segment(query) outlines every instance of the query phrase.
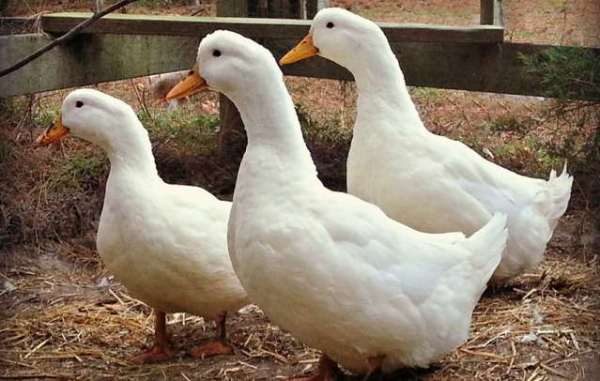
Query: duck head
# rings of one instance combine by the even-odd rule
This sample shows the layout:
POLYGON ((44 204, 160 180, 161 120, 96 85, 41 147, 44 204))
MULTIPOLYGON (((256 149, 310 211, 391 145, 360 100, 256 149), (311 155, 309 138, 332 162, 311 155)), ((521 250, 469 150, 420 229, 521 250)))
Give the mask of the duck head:
POLYGON ((167 100, 183 98, 197 91, 211 89, 225 94, 234 100, 253 90, 257 92, 265 82, 270 80, 272 75, 282 75, 273 57, 269 51, 257 43, 234 32, 219 30, 206 36, 199 45, 196 62, 186 78, 177 84, 166 96, 167 100))
POLYGON ((388 45, 386 37, 378 25, 373 22, 344 9, 338 8, 326 8, 317 13, 313 21, 308 35, 294 48, 278 61, 282 65, 289 64, 317 55, 321 56, 337 63, 352 71, 358 70, 358 66, 364 66, 372 54, 376 57, 376 52, 388 45))
POLYGON ((137 123, 137 118, 130 106, 120 100, 93 89, 79 89, 72 92, 64 99, 61 109, 61 113, 52 126, 36 139, 37 145, 46 145, 54 143, 70 135, 78 137, 100 146, 106 150, 111 148, 117 140, 129 140, 132 134, 130 125, 129 121, 134 119, 137 123))

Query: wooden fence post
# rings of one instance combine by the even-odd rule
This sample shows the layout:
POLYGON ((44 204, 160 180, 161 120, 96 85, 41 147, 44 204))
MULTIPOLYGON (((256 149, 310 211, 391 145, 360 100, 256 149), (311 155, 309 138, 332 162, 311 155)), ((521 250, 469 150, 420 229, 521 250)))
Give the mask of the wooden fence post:
POLYGON ((502 26, 503 24, 502 0, 480 0, 480 23, 483 25, 493 25, 502 26))
MULTIPOLYGON (((303 5, 302 0, 260 0, 256 1, 240 0, 217 0, 217 16, 236 17, 290 18, 299 18, 301 14, 300 6, 303 5)), ((233 162, 239 163, 245 151, 246 141, 246 137, 242 121, 238 111, 233 103, 223 95, 220 95, 220 129, 218 138, 219 152, 222 158, 226 158, 233 162)))
POLYGON ((313 19, 317 12, 322 9, 325 8, 329 7, 329 0, 305 0, 306 2, 306 19, 310 19, 309 20, 313 19))

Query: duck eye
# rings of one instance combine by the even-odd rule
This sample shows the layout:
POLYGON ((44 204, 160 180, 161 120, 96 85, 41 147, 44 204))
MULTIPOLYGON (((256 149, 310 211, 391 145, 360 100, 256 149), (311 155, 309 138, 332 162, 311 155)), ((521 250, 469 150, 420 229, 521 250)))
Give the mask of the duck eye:
POLYGON ((326 25, 326 27, 330 29, 334 28, 334 23, 332 22, 328 22, 326 25))
POLYGON ((217 49, 213 50, 213 53, 212 53, 214 57, 218 57, 221 56, 221 51, 217 49))
POLYGON ((83 107, 84 103, 81 101, 77 101, 75 105, 78 109, 79 108, 83 107))

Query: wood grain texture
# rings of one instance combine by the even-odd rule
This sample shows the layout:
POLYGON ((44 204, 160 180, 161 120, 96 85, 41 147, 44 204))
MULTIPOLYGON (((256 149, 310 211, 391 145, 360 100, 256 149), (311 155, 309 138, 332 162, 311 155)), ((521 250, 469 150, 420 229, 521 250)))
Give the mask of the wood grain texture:
MULTIPOLYGON (((44 55, 40 59, 0 80, 0 97, 64 88, 172 71, 189 69, 194 62, 196 49, 201 37, 97 34, 82 34, 70 43, 44 55)), ((489 45, 456 43, 402 42, 392 44, 409 85, 513 94, 543 96, 544 92, 540 79, 527 72, 519 55, 536 54, 551 46, 509 43, 489 45)), ((282 68, 285 74, 318 78, 353 80, 350 73, 332 62, 316 57, 282 68)), ((48 42, 48 37, 41 35, 21 35, 17 36, 0 36, 0 55, 7 64, 14 62, 26 53, 48 42)), ((261 39, 262 43, 278 58, 297 43, 297 39, 261 39)), ((600 49, 586 48, 571 48, 583 49, 600 58, 600 49)), ((594 99, 583 94, 581 99, 594 99)))
MULTIPOLYGON (((0 79, 0 97, 4 97, 85 85, 184 69, 189 69, 192 65, 200 38, 167 36, 101 35, 81 34, 64 46, 60 46, 20 69, 0 79)), ((35 34, 0 36, 0 54, 3 64, 8 66, 19 60, 25 55, 47 44, 51 39, 47 36, 35 34)))
POLYGON ((480 23, 483 25, 492 25, 501 26, 504 24, 503 19, 503 15, 502 0, 480 0, 480 23))
MULTIPOLYGON (((301 39, 308 32, 311 20, 303 20, 260 18, 169 16, 168 16, 113 14, 103 18, 86 30, 87 33, 133 34, 150 35, 202 36, 219 29, 227 29, 244 35, 251 38, 301 39)), ((390 42, 447 42, 470 43, 495 43, 503 41, 503 28, 498 26, 484 25, 453 27, 440 25, 379 23, 390 42)), ((91 15, 90 13, 56 13, 43 16, 42 24, 44 31, 48 33, 59 34, 63 33, 91 15)))

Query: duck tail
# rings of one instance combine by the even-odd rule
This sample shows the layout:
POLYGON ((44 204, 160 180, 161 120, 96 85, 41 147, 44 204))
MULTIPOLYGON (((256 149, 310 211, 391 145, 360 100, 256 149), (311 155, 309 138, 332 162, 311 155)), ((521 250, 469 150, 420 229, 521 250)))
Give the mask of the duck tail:
POLYGON ((559 219, 566 211, 571 194, 571 190, 573 181, 573 177, 567 173, 567 162, 565 162, 561 175, 557 177, 555 169, 551 171, 547 184, 547 188, 549 192, 549 199, 547 202, 546 216, 552 232, 557 224, 559 219))
POLYGON ((474 271, 476 271, 481 282, 481 289, 482 291, 488 281, 495 271, 502 258, 502 254, 506 246, 508 236, 508 232, 506 228, 507 220, 507 216, 502 213, 495 213, 488 223, 481 228, 464 241, 464 245, 471 253, 471 261, 474 271))

